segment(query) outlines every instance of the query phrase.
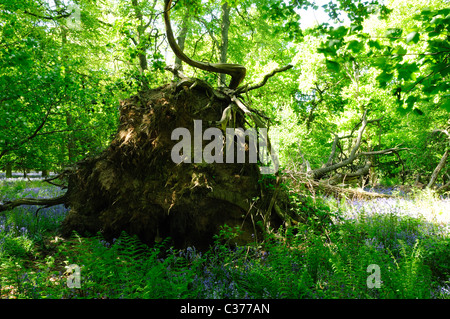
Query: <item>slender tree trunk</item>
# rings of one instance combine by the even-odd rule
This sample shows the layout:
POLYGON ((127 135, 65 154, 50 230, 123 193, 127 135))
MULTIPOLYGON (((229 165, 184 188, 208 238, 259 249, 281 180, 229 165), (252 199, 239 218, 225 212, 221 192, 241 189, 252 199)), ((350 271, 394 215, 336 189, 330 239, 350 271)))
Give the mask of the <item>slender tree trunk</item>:
MULTIPOLYGON (((71 163, 75 163, 76 158, 75 157, 75 143, 74 139, 72 135, 74 133, 69 133, 69 138, 67 144, 68 156, 70 164, 71 163)), ((67 112, 66 115, 66 123, 69 129, 73 126, 74 121, 73 120, 72 114, 69 112, 67 112)))
POLYGON ((435 169, 433 173, 427 186, 427 188, 429 188, 433 187, 436 181, 437 177, 442 169, 444 167, 449 154, 449 150, 446 150, 439 163, 435 169))
MULTIPOLYGON (((185 12, 185 14, 184 19, 183 19, 180 32, 177 38, 177 42, 181 50, 184 51, 186 38, 187 36, 190 17, 189 10, 188 8, 185 12)), ((175 58, 175 67, 181 71, 183 70, 182 60, 177 56, 175 58)))
MULTIPOLYGON (((75 163, 76 158, 75 157, 75 142, 73 137, 73 133, 69 133, 69 138, 67 143, 68 157, 70 163, 75 163)), ((63 54, 62 58, 63 60, 67 59, 67 55, 65 53, 67 42, 67 30, 63 27, 61 27, 61 45, 63 54)), ((70 111, 66 111, 66 123, 69 129, 73 126, 74 121, 72 115, 70 111)), ((62 6, 59 0, 54 1, 56 4, 58 9, 62 6)), ((67 77, 68 73, 68 69, 64 69, 64 76, 67 77)))
POLYGON ((11 163, 7 163, 6 166, 6 178, 12 178, 12 167, 11 163))
MULTIPOLYGON (((220 63, 227 63, 228 40, 228 34, 229 30, 230 22, 229 16, 231 8, 229 6, 227 2, 225 2, 222 6, 222 15, 221 32, 221 36, 220 59, 220 63)), ((226 86, 226 74, 220 73, 219 76, 219 86, 226 86)))
POLYGON ((148 69, 148 61, 146 55, 146 50, 147 46, 145 38, 145 32, 146 28, 144 20, 143 15, 139 6, 138 0, 132 0, 132 4, 137 18, 139 22, 137 29, 138 32, 136 46, 137 46, 140 72, 142 78, 141 80, 144 85, 149 84, 144 76, 144 72, 148 69))

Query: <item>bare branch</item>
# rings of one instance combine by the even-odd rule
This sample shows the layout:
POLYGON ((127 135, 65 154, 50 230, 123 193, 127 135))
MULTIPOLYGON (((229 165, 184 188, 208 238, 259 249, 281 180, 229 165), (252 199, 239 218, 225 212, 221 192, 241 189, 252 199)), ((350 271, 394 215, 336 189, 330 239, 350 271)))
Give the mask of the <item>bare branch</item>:
MULTIPOLYGON (((368 121, 367 116, 368 110, 365 110, 362 117, 360 122, 355 126, 350 134, 339 138, 336 134, 333 144, 331 152, 327 162, 323 167, 309 171, 308 175, 309 175, 314 179, 319 179, 326 174, 348 165, 355 161, 358 157, 365 156, 382 155, 392 153, 396 153, 402 150, 407 150, 407 148, 403 148, 399 149, 397 147, 378 151, 358 152, 360 148, 363 134, 367 126, 367 124, 381 121, 382 117, 368 121), (358 130, 358 134, 356 138, 355 144, 352 148, 348 157, 338 163, 332 164, 332 161, 334 157, 336 148, 340 139, 349 138, 353 136, 354 132, 359 125, 361 126, 358 130)), ((368 170, 372 164, 369 161, 370 165, 364 167, 364 170, 368 171, 368 170)), ((358 176, 359 176, 361 172, 349 173, 352 174, 358 174, 354 176, 358 176)), ((348 176, 352 176, 354 175, 346 175, 348 176)))
POLYGON ((379 155, 383 155, 393 153, 404 150, 409 150, 409 148, 398 148, 394 147, 396 148, 391 148, 378 151, 359 152, 358 156, 362 156, 379 155))
POLYGON ((49 207, 57 205, 64 204, 66 201, 66 194, 63 195, 58 197, 46 199, 27 198, 23 198, 16 200, 7 202, 1 205, 0 206, 0 212, 10 210, 18 206, 27 205, 36 205, 49 207))
POLYGON ((269 78, 273 77, 276 73, 278 73, 283 72, 292 68, 294 66, 289 64, 281 68, 278 68, 269 73, 265 75, 262 81, 258 84, 251 86, 244 85, 244 86, 239 87, 236 91, 237 94, 244 92, 247 92, 251 90, 257 89, 265 85, 269 78))
POLYGON ((338 135, 335 134, 335 137, 333 143, 331 152, 327 162, 325 165, 328 166, 332 165, 333 157, 334 159, 337 144, 339 140, 340 139, 338 135))
POLYGON ((29 12, 30 11, 25 10, 24 13, 38 18, 41 19, 52 20, 56 20, 58 19, 70 17, 72 13, 59 13, 59 15, 57 16, 43 16, 29 12))

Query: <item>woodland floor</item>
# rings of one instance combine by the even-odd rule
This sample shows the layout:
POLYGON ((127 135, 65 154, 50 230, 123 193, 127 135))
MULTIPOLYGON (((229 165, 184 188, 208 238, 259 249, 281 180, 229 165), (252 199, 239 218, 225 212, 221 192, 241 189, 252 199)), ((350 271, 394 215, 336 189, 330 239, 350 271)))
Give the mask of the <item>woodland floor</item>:
MULTIPOLYGON (((203 253, 192 247, 182 250, 174 250, 166 239, 151 248, 125 233, 111 243, 106 241, 101 236, 61 238, 57 229, 68 212, 62 205, 40 210, 35 216, 36 207, 19 207, 0 216, 0 298, 35 299, 47 298, 54 299, 87 298, 114 299, 119 298, 273 298, 309 299, 326 298, 349 298, 354 299, 391 298, 450 299, 450 200, 426 193, 397 197, 367 201, 338 200, 327 197, 313 198, 292 194, 291 200, 298 202, 297 213, 315 213, 309 215, 333 214, 333 223, 326 224, 313 217, 307 223, 282 232, 280 236, 268 235, 264 241, 245 246, 231 246, 228 241, 236 235, 236 230, 225 227, 209 250, 203 253), (65 265, 80 265, 81 288, 69 288, 65 265), (374 264, 380 267, 381 288, 368 287, 368 266, 374 264)), ((60 190, 35 181, 20 179, 0 179, 0 199, 5 200, 26 196, 35 197, 49 197, 59 194, 60 190)), ((383 190, 396 194, 395 190, 385 188, 383 190)))

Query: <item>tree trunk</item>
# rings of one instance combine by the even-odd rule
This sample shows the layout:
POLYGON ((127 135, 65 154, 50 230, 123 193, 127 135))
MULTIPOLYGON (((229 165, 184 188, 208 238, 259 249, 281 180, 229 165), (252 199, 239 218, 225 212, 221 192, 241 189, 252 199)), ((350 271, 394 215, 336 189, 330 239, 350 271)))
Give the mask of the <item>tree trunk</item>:
MULTIPOLYGON (((73 133, 68 133, 69 135, 67 142, 68 159, 70 164, 71 164, 75 163, 76 159, 76 150, 75 141, 73 135, 73 133)), ((66 123, 69 129, 71 129, 72 128, 74 123, 72 115, 70 112, 66 112, 66 123)))
POLYGON ((137 27, 137 39, 135 43, 137 49, 137 53, 139 61, 139 71, 141 76, 141 80, 142 84, 146 87, 148 86, 148 82, 145 76, 145 71, 148 70, 148 62, 146 54, 147 45, 146 42, 146 38, 145 31, 146 33, 146 28, 143 15, 139 6, 138 0, 132 0, 132 4, 134 8, 135 14, 140 24, 137 27))
MULTIPOLYGON (((185 12, 185 15, 183 20, 182 23, 180 32, 177 38, 177 41, 178 45, 182 51, 184 51, 185 43, 187 35, 189 29, 188 29, 190 17, 190 12, 188 8, 187 8, 185 12)), ((181 72, 183 69, 182 60, 177 56, 175 58, 175 67, 179 69, 181 72)))
POLYGON ((6 178, 12 178, 12 167, 11 163, 7 163, 6 166, 6 178))
POLYGON ((446 150, 439 163, 432 174, 429 182, 427 186, 427 188, 429 188, 433 187, 440 172, 445 165, 447 159, 449 154, 449 150, 446 150))
MULTIPOLYGON (((220 63, 227 63, 228 41, 228 34, 230 25, 230 21, 229 16, 231 8, 229 6, 227 2, 225 2, 222 6, 222 13, 221 32, 221 36, 220 59, 220 63)), ((226 74, 222 73, 220 74, 219 75, 219 86, 227 86, 226 81, 226 74)))

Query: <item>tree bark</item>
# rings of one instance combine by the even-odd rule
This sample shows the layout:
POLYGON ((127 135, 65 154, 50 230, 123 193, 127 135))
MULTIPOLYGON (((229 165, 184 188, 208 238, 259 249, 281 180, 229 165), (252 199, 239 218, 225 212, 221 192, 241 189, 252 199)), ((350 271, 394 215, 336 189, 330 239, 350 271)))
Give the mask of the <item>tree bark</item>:
POLYGON ((446 150, 439 163, 436 167, 433 173, 427 186, 427 188, 429 188, 433 187, 440 172, 445 165, 447 159, 449 154, 449 150, 446 150))
POLYGON ((33 205, 44 206, 49 207, 66 203, 66 194, 65 194, 58 197, 45 199, 27 198, 23 198, 9 202, 7 202, 4 204, 0 205, 0 212, 10 210, 16 207, 24 205, 33 205))
MULTIPOLYGON (((228 41, 228 36, 230 24, 229 14, 231 9, 227 2, 225 2, 222 6, 222 13, 221 32, 221 36, 220 59, 220 63, 227 63, 228 41)), ((219 77, 219 86, 226 86, 226 74, 220 72, 219 77)))
MULTIPOLYGON (((188 7, 185 12, 184 19, 183 19, 179 35, 178 34, 177 41, 178 45, 182 51, 184 51, 186 38, 187 38, 188 28, 190 17, 190 12, 188 7)), ((175 56, 175 66, 178 70, 183 71, 183 69, 182 60, 177 56, 175 56)))
POLYGON ((11 163, 7 163, 6 166, 6 178, 12 178, 12 167, 11 163))
POLYGON ((139 6, 138 0, 132 0, 132 4, 135 12, 136 17, 139 22, 137 29, 137 39, 135 45, 136 45, 139 62, 139 72, 141 76, 141 81, 144 86, 148 86, 148 82, 146 78, 144 73, 148 68, 148 63, 146 55, 146 50, 147 46, 145 43, 145 31, 147 27, 144 25, 143 15, 139 6))
MULTIPOLYGON (((76 157, 75 155, 76 151, 75 143, 73 135, 73 133, 69 133, 69 137, 67 143, 67 147, 68 157, 70 164, 71 164, 75 163, 76 157)), ((69 129, 71 129, 72 128, 74 123, 72 115, 70 112, 66 112, 66 123, 69 129)))
POLYGON ((165 0, 164 17, 165 22, 167 39, 175 55, 179 57, 182 61, 193 67, 201 69, 207 71, 217 73, 224 73, 230 75, 232 78, 228 87, 233 90, 236 90, 245 77, 246 73, 246 68, 242 65, 238 64, 222 63, 212 63, 197 61, 190 58, 181 50, 176 41, 174 36, 170 20, 170 12, 172 0, 165 0))

